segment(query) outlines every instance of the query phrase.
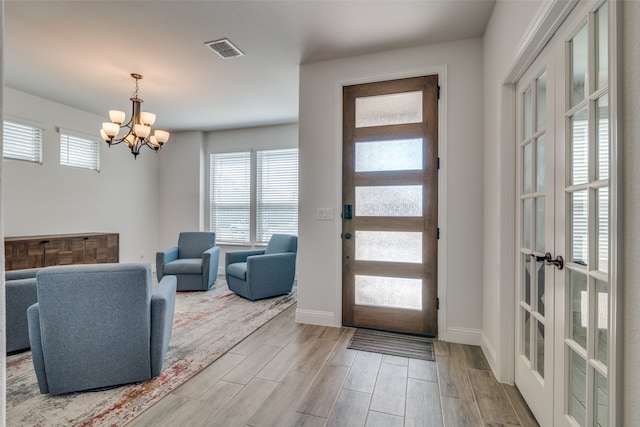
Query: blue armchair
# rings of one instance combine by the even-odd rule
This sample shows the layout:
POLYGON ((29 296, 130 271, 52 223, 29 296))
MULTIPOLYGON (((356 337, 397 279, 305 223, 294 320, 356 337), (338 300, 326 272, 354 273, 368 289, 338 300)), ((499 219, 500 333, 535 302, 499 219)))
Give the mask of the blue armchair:
POLYGON ((220 248, 215 245, 215 232, 180 232, 177 246, 175 246, 156 253, 156 265, 157 277, 160 281, 164 275, 174 275, 177 279, 177 291, 208 291, 217 278, 217 273, 220 255, 220 248))
POLYGON ((37 302, 36 275, 40 268, 6 271, 5 276, 6 328, 6 353, 13 353, 30 349, 27 316, 27 309, 33 304, 37 302))
POLYGON ((38 302, 30 307, 27 312, 33 363, 40 392, 55 395, 78 391, 106 388, 150 379, 160 374, 171 337, 176 291, 176 278, 166 275, 154 290, 150 264, 131 264, 96 264, 47 267, 38 272, 36 279, 37 284, 38 302))
POLYGON ((227 252, 225 258, 225 276, 229 289, 241 296, 251 300, 255 300, 277 296, 291 292, 295 276, 297 247, 297 237, 291 235, 273 234, 265 250, 252 250, 227 252))

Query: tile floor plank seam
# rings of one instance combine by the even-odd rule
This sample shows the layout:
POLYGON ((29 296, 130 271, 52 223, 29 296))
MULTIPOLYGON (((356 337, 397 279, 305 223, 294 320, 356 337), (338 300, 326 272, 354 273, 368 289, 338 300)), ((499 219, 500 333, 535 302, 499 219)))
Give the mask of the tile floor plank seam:
POLYGON ((428 425, 450 427, 496 425, 506 420, 515 421, 521 427, 538 426, 517 388, 497 381, 480 347, 434 341, 435 361, 422 366, 413 359, 380 355, 376 358, 364 352, 346 348, 355 328, 296 324, 295 304, 239 343, 227 353, 132 421, 130 427, 169 425, 203 425, 272 426, 284 427, 293 426, 374 425, 381 422, 399 426, 423 425, 428 418, 428 425), (349 378, 356 375, 370 375, 360 364, 368 358, 376 361, 373 387, 364 385, 362 378, 349 378), (393 382, 395 391, 402 387, 403 398, 396 401, 394 407, 378 404, 393 382), (298 412, 304 406, 303 399, 317 397, 311 390, 316 385, 329 392, 322 402, 306 404, 310 410, 298 412), (488 406, 490 415, 483 414, 479 398, 487 401, 498 394, 507 400, 501 404, 488 406), (306 357, 310 359, 299 363, 293 360, 298 349, 300 358, 306 357), (227 377, 242 380, 240 384, 226 382, 227 377), (225 389, 231 396, 217 396, 225 389), (469 398, 464 401, 447 393, 469 398), (420 408, 423 404, 434 409, 430 411, 420 408), (260 361, 260 355, 269 356, 267 361, 260 361), (378 403, 373 402, 378 387, 378 403), (443 379, 455 383, 443 384, 443 379), (477 372, 471 377, 471 369, 477 372))

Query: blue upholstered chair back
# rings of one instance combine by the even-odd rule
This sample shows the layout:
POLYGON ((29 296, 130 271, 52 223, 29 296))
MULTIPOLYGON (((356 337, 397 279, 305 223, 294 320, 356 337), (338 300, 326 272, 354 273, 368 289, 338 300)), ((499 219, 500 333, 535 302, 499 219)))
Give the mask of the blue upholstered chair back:
POLYGON ((215 246, 215 232, 182 232, 179 234, 178 245, 178 258, 182 259, 187 258, 202 258, 203 252, 215 246))
POLYGON ((297 252, 297 236, 280 234, 273 234, 265 250, 265 254, 284 253, 290 252, 295 253, 297 252))

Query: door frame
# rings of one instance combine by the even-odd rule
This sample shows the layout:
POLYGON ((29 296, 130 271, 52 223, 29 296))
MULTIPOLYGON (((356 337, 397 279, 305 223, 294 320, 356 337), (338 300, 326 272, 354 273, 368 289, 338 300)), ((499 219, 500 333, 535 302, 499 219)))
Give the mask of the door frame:
MULTIPOLYGON (((447 184, 446 174, 447 144, 446 114, 447 110, 447 65, 443 64, 388 73, 362 75, 336 81, 335 90, 336 115, 334 132, 335 140, 341 143, 336 145, 334 154, 337 165, 342 165, 343 159, 342 147, 343 129, 343 88, 347 86, 431 75, 437 75, 440 88, 440 98, 438 104, 438 153, 440 160, 440 172, 438 178, 438 219, 441 236, 437 243, 438 258, 437 263, 437 293, 439 300, 439 309, 437 314, 438 328, 438 337, 442 340, 456 340, 455 332, 448 332, 447 323, 447 277, 447 258, 446 254, 447 242, 446 206, 447 200, 446 194, 447 184)), ((342 253, 342 242, 340 236, 342 229, 342 220, 337 217, 336 226, 336 237, 339 241, 340 249, 334 255, 334 264, 341 267, 335 270, 335 281, 340 284, 340 294, 336 301, 335 313, 339 316, 338 324, 342 324, 342 253)), ((336 195, 335 206, 342 206, 342 173, 336 181, 336 195)), ((467 336, 464 342, 469 342, 469 337, 467 336)))
MULTIPOLYGON (((522 43, 501 84, 498 101, 499 135, 498 163, 499 167, 499 223, 503 225, 499 231, 498 241, 500 258, 512 261, 503 265, 499 278, 499 331, 494 370, 498 380, 510 384, 514 384, 515 372, 515 288, 515 264, 514 249, 516 245, 516 189, 515 185, 517 154, 516 115, 517 83, 580 0, 553 0, 544 3, 522 43)), ((622 179, 619 131, 622 127, 620 114, 622 101, 619 90, 622 81, 620 65, 622 8, 616 0, 609 0, 609 48, 610 62, 609 76, 611 155, 609 184, 610 198, 609 224, 610 240, 609 294, 611 311, 610 322, 610 346, 616 354, 610 354, 609 378, 613 379, 614 385, 609 391, 610 425, 619 425, 622 421, 622 389, 622 303, 619 299, 621 289, 618 282, 621 270, 619 253, 621 243, 619 228, 622 213, 620 191, 622 179)))

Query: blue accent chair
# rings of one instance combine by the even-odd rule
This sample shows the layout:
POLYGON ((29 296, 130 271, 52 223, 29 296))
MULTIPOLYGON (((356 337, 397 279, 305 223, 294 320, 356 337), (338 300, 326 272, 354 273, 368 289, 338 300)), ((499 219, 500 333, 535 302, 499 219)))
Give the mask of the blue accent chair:
POLYGON ((119 264, 93 264, 47 267, 38 272, 36 279, 38 302, 30 307, 27 312, 33 363, 40 392, 56 395, 78 391, 108 388, 129 383, 148 380, 160 374, 171 337, 176 293, 176 278, 167 275, 154 289, 150 264, 123 263, 119 264))
POLYGON ((6 353, 15 353, 28 350, 30 348, 27 318, 27 309, 32 305, 37 302, 36 275, 40 268, 32 268, 30 269, 5 271, 6 332, 6 353))
POLYGON ((227 252, 225 256, 225 276, 229 289, 241 296, 250 300, 257 300, 285 294, 291 292, 295 276, 297 247, 297 237, 292 235, 273 234, 265 250, 251 250, 227 252))
POLYGON ((177 279, 177 291, 208 291, 216 280, 220 256, 220 248, 215 245, 215 232, 180 232, 177 245, 156 253, 156 269, 158 281, 165 275, 174 275, 177 279))

